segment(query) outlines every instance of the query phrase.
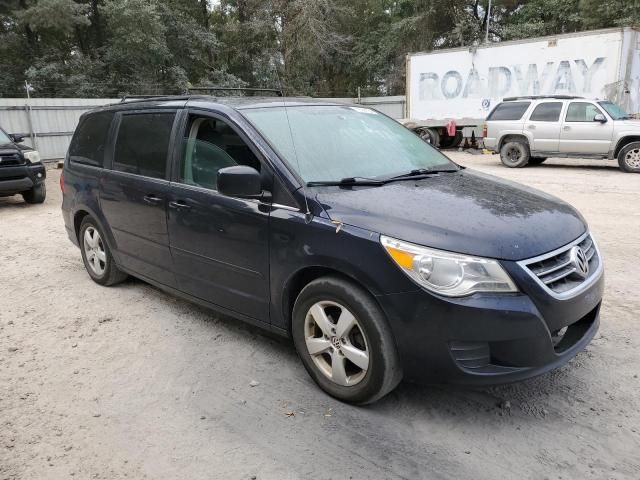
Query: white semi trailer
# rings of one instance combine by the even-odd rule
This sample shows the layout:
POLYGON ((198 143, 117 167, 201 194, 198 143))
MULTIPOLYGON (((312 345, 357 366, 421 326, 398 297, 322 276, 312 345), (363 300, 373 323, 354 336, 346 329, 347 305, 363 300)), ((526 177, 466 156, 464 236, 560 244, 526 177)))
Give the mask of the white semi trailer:
POLYGON ((445 148, 457 146, 464 137, 471 137, 472 133, 479 139, 482 133, 481 126, 488 113, 505 97, 545 95, 573 95, 610 100, 620 105, 629 113, 640 114, 640 30, 633 28, 615 28, 467 47, 408 54, 406 61, 406 118, 402 121, 433 143, 445 148))

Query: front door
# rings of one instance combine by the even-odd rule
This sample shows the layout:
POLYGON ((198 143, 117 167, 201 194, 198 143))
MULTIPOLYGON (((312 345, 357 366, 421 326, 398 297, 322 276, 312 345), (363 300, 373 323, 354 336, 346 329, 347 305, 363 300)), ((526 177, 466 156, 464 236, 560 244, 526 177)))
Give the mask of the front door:
POLYGON ((524 128, 532 135, 533 141, 533 146, 532 150, 535 152, 559 152, 560 130, 560 116, 563 105, 563 102, 555 102, 544 102, 537 105, 525 123, 524 128))
POLYGON ((560 151, 569 154, 606 155, 611 147, 611 143, 613 131, 613 123, 602 111, 598 106, 591 102, 579 101, 569 102, 566 112, 564 121, 562 127, 560 141, 560 151), (596 114, 602 114, 609 120, 604 123, 595 121, 594 118, 596 114))
POLYGON ((203 114, 190 113, 183 133, 179 161, 168 204, 168 227, 175 274, 179 288, 186 293, 261 321, 269 322, 269 266, 268 247, 269 207, 257 200, 226 197, 217 191, 217 173, 219 169, 234 165, 247 165, 266 173, 262 164, 252 149, 229 123, 217 117, 203 114))
POLYGON ((101 182, 100 197, 101 207, 114 236, 118 252, 123 266, 142 276, 169 286, 175 286, 169 247, 166 213, 167 198, 169 193, 169 183, 167 173, 167 162, 176 112, 121 113, 110 170, 106 169, 101 182))

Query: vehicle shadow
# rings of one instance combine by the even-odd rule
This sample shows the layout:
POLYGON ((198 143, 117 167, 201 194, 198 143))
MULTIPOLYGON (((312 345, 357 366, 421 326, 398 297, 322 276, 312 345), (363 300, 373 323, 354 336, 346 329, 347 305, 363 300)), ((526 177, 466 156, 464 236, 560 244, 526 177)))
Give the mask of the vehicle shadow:
MULTIPOLYGON (((562 396, 566 399, 567 393, 575 388, 575 379, 570 372, 572 366, 564 367, 535 378, 511 384, 484 387, 447 385, 419 385, 404 381, 391 393, 373 404, 359 407, 345 404, 322 393, 303 369, 291 340, 233 317, 216 312, 168 294, 138 279, 130 278, 123 286, 143 288, 153 297, 153 303, 176 307, 181 317, 191 317, 194 322, 202 321, 206 329, 214 329, 225 336, 242 343, 246 342, 249 349, 251 342, 258 342, 269 358, 276 357, 289 366, 282 371, 295 372, 295 377, 290 380, 293 385, 291 395, 299 398, 301 408, 312 408, 327 405, 335 409, 346 409, 354 414, 356 410, 365 409, 410 422, 418 418, 428 419, 433 418, 462 421, 463 416, 473 415, 475 423, 491 424, 505 417, 519 416, 542 419, 548 415, 549 404, 553 396, 562 396), (314 391, 300 392, 294 390, 302 385, 314 391), (320 396, 314 393, 316 388, 320 396)), ((264 378, 263 383, 270 380, 264 378)))
POLYGON ((0 197, 0 210, 9 209, 24 209, 42 207, 42 204, 30 204, 24 201, 20 195, 16 195, 9 197, 0 197))
POLYGON ((538 165, 528 165, 525 170, 534 169, 575 169, 597 171, 618 171, 623 174, 616 162, 615 164, 603 165, 590 165, 586 164, 564 163, 546 163, 538 165))

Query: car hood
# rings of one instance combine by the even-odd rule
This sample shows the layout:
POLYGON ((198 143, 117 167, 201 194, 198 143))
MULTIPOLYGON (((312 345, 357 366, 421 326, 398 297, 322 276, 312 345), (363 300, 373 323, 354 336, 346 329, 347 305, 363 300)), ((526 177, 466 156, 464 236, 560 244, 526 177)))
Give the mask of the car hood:
POLYGON ((355 187, 351 188, 329 187, 317 188, 316 197, 331 219, 421 245, 460 253, 507 260, 519 260, 536 256, 556 249, 574 240, 586 231, 586 223, 580 214, 565 202, 542 192, 511 182, 477 172, 462 170, 454 173, 444 173, 422 179, 393 182, 380 187, 355 187))
POLYGON ((628 119, 624 120, 616 120, 614 124, 619 125, 629 128, 636 129, 640 129, 640 119, 628 119))
POLYGON ((19 152, 19 150, 15 144, 11 143, 7 143, 3 144, 0 144, 0 154, 6 154, 4 155, 10 154, 14 154, 18 152, 19 152))

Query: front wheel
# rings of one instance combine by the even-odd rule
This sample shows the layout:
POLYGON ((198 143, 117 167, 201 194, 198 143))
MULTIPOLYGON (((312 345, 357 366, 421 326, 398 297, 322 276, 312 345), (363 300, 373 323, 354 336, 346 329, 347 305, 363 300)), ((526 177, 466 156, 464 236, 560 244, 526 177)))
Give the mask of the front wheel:
POLYGON ((640 142, 632 142, 621 149, 618 155, 618 162, 621 169, 622 170, 629 173, 640 173, 640 142))
POLYGON ((29 190, 22 193, 23 198, 26 203, 33 204, 40 204, 44 202, 46 197, 46 185, 43 183, 36 185, 29 190))
POLYGON ((503 164, 508 167, 513 168, 520 168, 524 167, 529 163, 530 157, 529 147, 523 141, 512 141, 504 143, 500 150, 500 157, 503 164))
POLYGON ((371 296, 359 287, 339 277, 327 276, 309 283, 300 293, 293 308, 292 335, 297 352, 309 374, 320 387, 330 395, 348 403, 363 404, 370 403, 382 397, 395 388, 403 377, 394 340, 384 314, 371 296))

